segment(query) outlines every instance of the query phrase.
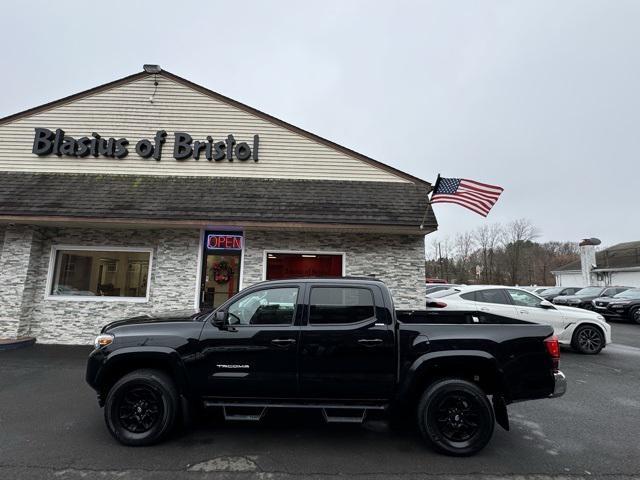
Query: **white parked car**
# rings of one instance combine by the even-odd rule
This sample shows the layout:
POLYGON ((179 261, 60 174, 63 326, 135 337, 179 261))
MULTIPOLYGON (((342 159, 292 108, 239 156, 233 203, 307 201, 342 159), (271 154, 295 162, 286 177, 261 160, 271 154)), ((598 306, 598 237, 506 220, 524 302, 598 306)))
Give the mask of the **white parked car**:
POLYGON ((530 322, 551 325, 560 343, 571 347, 576 351, 587 354, 598 354, 611 340, 611 328, 602 315, 594 312, 572 307, 555 305, 539 296, 520 288, 500 286, 462 286, 433 293, 427 299, 427 310, 444 310, 467 311, 472 310, 494 314, 530 322))

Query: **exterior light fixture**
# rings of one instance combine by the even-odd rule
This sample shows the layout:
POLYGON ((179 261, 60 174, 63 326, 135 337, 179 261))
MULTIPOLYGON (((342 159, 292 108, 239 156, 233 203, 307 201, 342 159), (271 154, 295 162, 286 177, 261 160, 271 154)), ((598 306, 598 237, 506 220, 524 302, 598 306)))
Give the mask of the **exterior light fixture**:
POLYGON ((159 65, 149 64, 143 64, 143 68, 145 72, 150 74, 154 74, 154 90, 152 94, 148 99, 149 103, 154 103, 156 91, 158 86, 157 75, 159 73, 163 70, 161 68, 159 65))

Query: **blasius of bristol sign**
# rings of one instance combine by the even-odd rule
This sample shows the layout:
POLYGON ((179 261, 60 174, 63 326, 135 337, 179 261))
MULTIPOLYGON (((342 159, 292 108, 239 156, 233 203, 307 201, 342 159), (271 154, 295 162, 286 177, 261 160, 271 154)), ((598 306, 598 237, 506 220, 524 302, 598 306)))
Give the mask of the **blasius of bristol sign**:
MULTIPOLYGON (((83 157, 91 156, 96 157, 103 156, 111 158, 122 159, 128 155, 130 143, 127 138, 104 138, 94 131, 90 137, 75 138, 67 135, 61 128, 54 131, 44 128, 35 128, 35 133, 32 152, 40 157, 54 154, 58 156, 83 157)), ((180 161, 191 159, 199 160, 203 158, 209 161, 246 161, 250 159, 257 163, 259 158, 259 136, 254 134, 252 147, 246 142, 237 142, 232 134, 219 141, 214 141, 213 137, 207 135, 206 140, 194 140, 188 133, 180 132, 174 132, 174 139, 173 158, 180 161)), ((158 161, 162 158, 163 147, 168 133, 164 130, 158 130, 153 139, 141 139, 135 143, 135 151, 141 157, 147 159, 152 158, 158 161)))

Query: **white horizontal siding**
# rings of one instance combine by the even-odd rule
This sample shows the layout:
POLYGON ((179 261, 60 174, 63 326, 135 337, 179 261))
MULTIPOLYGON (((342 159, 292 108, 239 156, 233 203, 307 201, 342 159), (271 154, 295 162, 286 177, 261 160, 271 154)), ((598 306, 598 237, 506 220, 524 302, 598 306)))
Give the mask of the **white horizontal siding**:
POLYGON ((635 287, 637 288, 640 287, 640 271, 619 272, 611 272, 611 278, 610 285, 617 285, 635 287))
POLYGON ((559 272, 555 273, 557 286, 576 287, 582 287, 586 286, 583 278, 581 273, 569 272, 559 272))
POLYGON ((0 126, 0 171, 11 171, 196 176, 219 176, 273 178, 285 178, 406 182, 407 180, 232 106, 162 76, 158 76, 159 85, 152 104, 148 100, 153 91, 153 77, 149 76, 0 126), (35 127, 42 127, 51 129, 62 128, 66 134, 78 138, 97 132, 103 137, 128 138, 129 155, 123 159, 85 157, 81 158, 49 156, 39 157, 31 153, 35 127), (205 141, 210 134, 215 141, 224 140, 228 134, 233 134, 237 142, 246 141, 251 147, 255 133, 260 136, 259 161, 210 162, 205 159, 177 161, 173 158, 173 134, 177 131, 187 132, 196 140, 205 141), (142 138, 152 139, 159 128, 168 131, 167 143, 163 146, 162 160, 143 159, 135 153, 135 143, 142 138))

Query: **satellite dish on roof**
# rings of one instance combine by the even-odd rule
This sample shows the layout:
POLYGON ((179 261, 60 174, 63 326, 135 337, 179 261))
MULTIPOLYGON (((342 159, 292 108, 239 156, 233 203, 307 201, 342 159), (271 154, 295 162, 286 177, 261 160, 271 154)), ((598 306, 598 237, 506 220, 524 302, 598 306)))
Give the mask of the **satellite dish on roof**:
POLYGON ((601 244, 601 240, 597 238, 593 237, 585 239, 583 239, 579 244, 579 246, 585 246, 589 245, 596 246, 601 244))

